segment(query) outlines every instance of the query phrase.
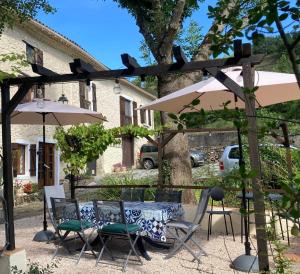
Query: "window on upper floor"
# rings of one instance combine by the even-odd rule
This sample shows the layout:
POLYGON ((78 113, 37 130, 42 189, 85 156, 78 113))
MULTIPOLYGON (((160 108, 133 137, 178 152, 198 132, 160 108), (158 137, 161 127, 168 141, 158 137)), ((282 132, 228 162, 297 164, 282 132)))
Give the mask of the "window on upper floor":
POLYGON ((152 114, 151 110, 148 110, 148 125, 151 126, 152 126, 152 117, 151 112, 152 114))
POLYGON ((80 107, 86 109, 91 109, 91 103, 89 99, 89 92, 90 86, 84 81, 80 81, 79 84, 79 91, 80 103, 80 107))
POLYGON ((25 41, 24 41, 26 45, 26 55, 27 61, 31 64, 37 64, 43 66, 43 51, 33 46, 25 41))
POLYGON ((137 125, 138 125, 137 112, 136 107, 137 109, 137 103, 121 96, 120 97, 120 125, 123 126, 132 124, 137 125))
POLYGON ((97 98, 96 94, 97 96, 96 88, 96 84, 94 83, 92 83, 92 99, 93 111, 97 111, 97 98))
POLYGON ((25 155, 26 145, 19 144, 15 143, 12 143, 12 158, 13 172, 13 176, 15 177, 18 175, 24 175, 25 173, 25 155))
POLYGON ((146 110, 145 109, 141 109, 140 112, 140 122, 141 124, 145 124, 146 122, 146 110))

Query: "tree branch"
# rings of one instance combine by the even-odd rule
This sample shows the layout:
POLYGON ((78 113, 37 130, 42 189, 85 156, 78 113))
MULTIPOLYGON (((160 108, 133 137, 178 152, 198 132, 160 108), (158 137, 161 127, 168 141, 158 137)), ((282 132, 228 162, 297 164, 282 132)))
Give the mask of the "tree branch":
POLYGON ((291 49, 294 49, 296 46, 300 41, 300 33, 290 45, 291 49))
POLYGON ((275 23, 276 25, 282 40, 287 50, 288 55, 290 60, 292 64, 292 67, 298 83, 299 89, 300 87, 300 71, 297 62, 296 54, 295 53, 294 48, 292 48, 290 43, 289 42, 283 27, 281 22, 278 16, 278 12, 276 9, 276 14, 275 23))
POLYGON ((171 55, 172 50, 173 42, 181 26, 183 20, 185 7, 186 5, 186 0, 178 0, 177 4, 172 13, 171 19, 169 24, 166 26, 166 30, 163 38, 162 39, 159 49, 159 52, 161 59, 162 62, 167 62, 171 55))

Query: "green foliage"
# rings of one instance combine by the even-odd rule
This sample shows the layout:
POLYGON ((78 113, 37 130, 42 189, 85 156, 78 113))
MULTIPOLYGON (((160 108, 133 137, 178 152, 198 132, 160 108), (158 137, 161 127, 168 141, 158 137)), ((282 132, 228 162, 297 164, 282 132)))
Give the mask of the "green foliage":
POLYGON ((29 65, 24 54, 8 53, 6 54, 0 54, 0 62, 3 63, 9 63, 10 67, 10 71, 6 71, 6 72, 0 70, 0 83, 2 82, 4 78, 12 78, 17 76, 21 71, 21 69, 29 65))
POLYGON ((58 262, 60 261, 53 261, 49 264, 46 265, 46 267, 42 266, 37 262, 30 262, 30 259, 29 262, 27 265, 27 271, 25 272, 21 270, 18 269, 17 266, 12 266, 11 269, 12 273, 15 274, 50 274, 54 273, 55 269, 58 268, 58 262))
POLYGON ((274 250, 273 259, 275 264, 274 271, 271 271, 271 273, 278 274, 289 274, 293 273, 291 270, 291 261, 284 256, 284 252, 285 252, 287 248, 286 247, 279 239, 277 234, 275 228, 276 223, 274 218, 271 218, 270 224, 268 227, 267 231, 268 239, 272 245, 274 250))
POLYGON ((153 135, 154 132, 143 127, 129 126, 105 129, 103 125, 104 124, 96 123, 89 125, 78 125, 70 127, 66 130, 63 128, 57 128, 54 137, 57 141, 58 147, 61 152, 61 158, 67 165, 64 171, 76 175, 81 173, 85 173, 86 164, 96 159, 111 145, 119 144, 121 135, 129 135, 135 137, 143 137, 153 135))
POLYGON ((192 20, 189 25, 187 29, 184 29, 180 31, 176 40, 175 39, 175 44, 180 45, 185 54, 187 58, 191 59, 198 52, 200 43, 203 39, 203 35, 201 34, 202 30, 202 29, 198 24, 198 23, 192 20))
POLYGON ((171 167, 172 169, 170 161, 165 159, 165 160, 162 161, 162 171, 163 181, 165 184, 169 184, 171 183, 170 179, 171 181, 171 167))
POLYGON ((255 41, 264 37, 264 33, 274 33, 274 27, 273 29, 274 22, 278 19, 283 22, 294 23, 294 31, 299 30, 299 21, 300 15, 299 8, 300 4, 298 0, 294 6, 290 1, 276 0, 258 0, 254 1, 250 0, 242 1, 237 1, 237 4, 233 8, 229 8, 230 10, 228 16, 223 16, 224 10, 231 6, 231 0, 219 0, 215 7, 209 6, 208 13, 209 17, 212 18, 219 24, 225 24, 225 30, 222 32, 216 27, 211 35, 211 39, 213 39, 214 44, 212 48, 215 57, 222 52, 228 53, 232 46, 233 38, 246 36, 247 38, 255 41), (244 21, 246 17, 248 21, 244 21))
POLYGON ((40 10, 46 13, 52 13, 56 10, 51 6, 47 0, 5 0, 1 1, 0 18, 0 36, 3 31, 5 26, 11 27, 17 22, 23 22, 30 19, 35 17, 40 10))

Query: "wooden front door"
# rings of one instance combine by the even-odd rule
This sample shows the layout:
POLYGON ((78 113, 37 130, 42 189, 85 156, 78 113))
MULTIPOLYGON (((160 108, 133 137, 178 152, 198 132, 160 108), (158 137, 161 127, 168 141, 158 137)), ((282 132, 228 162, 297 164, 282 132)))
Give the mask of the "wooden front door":
MULTIPOLYGON (((55 165, 55 159, 54 155, 55 151, 55 146, 54 144, 46 143, 45 147, 46 163, 46 178, 45 185, 48 186, 54 185, 55 165)), ((38 178, 39 186, 43 186, 43 165, 42 167, 43 159, 43 153, 42 155, 43 148, 43 144, 41 141, 39 144, 39 157, 38 174, 38 178)))
POLYGON ((132 137, 122 137, 122 165, 128 167, 130 167, 134 165, 134 138, 132 137))

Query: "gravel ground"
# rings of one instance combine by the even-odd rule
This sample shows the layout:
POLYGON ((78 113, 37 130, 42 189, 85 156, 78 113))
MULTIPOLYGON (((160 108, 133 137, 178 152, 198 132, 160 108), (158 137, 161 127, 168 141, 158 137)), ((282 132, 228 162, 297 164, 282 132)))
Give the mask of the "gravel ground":
MULTIPOLYGON (((192 257, 187 251, 182 251, 172 258, 168 260, 163 260, 168 251, 156 249, 146 246, 152 259, 150 262, 143 259, 143 266, 132 263, 130 263, 127 269, 127 273, 216 273, 220 274, 225 273, 237 273, 229 268, 230 260, 229 256, 234 258, 243 253, 243 246, 239 241, 233 242, 231 235, 225 237, 221 235, 214 235, 209 242, 206 239, 206 232, 201 230, 196 235, 197 238, 207 255, 202 257, 202 263, 198 265, 196 262, 192 262, 192 257)), ((17 247, 23 247, 26 249, 27 257, 31 262, 38 262, 43 265, 51 263, 51 258, 54 251, 54 244, 37 243, 32 241, 33 235, 42 228, 42 216, 36 216, 34 217, 20 219, 15 221, 16 233, 16 243, 17 247)), ((58 266, 54 273, 75 274, 83 273, 88 274, 97 271, 104 273, 116 273, 121 272, 120 266, 113 266, 105 264, 99 265, 95 268, 95 260, 92 256, 85 255, 76 266, 74 259, 67 257, 61 257, 58 266)), ((113 244, 112 249, 116 251, 120 249, 125 243, 120 245, 119 240, 117 244, 113 244)), ((4 232, 3 234, 3 227, 0 227, 0 239, 3 243, 4 232)), ((67 254, 61 250, 60 254, 66 256, 67 254)), ((106 263, 110 263, 110 260, 105 260, 106 263)))

